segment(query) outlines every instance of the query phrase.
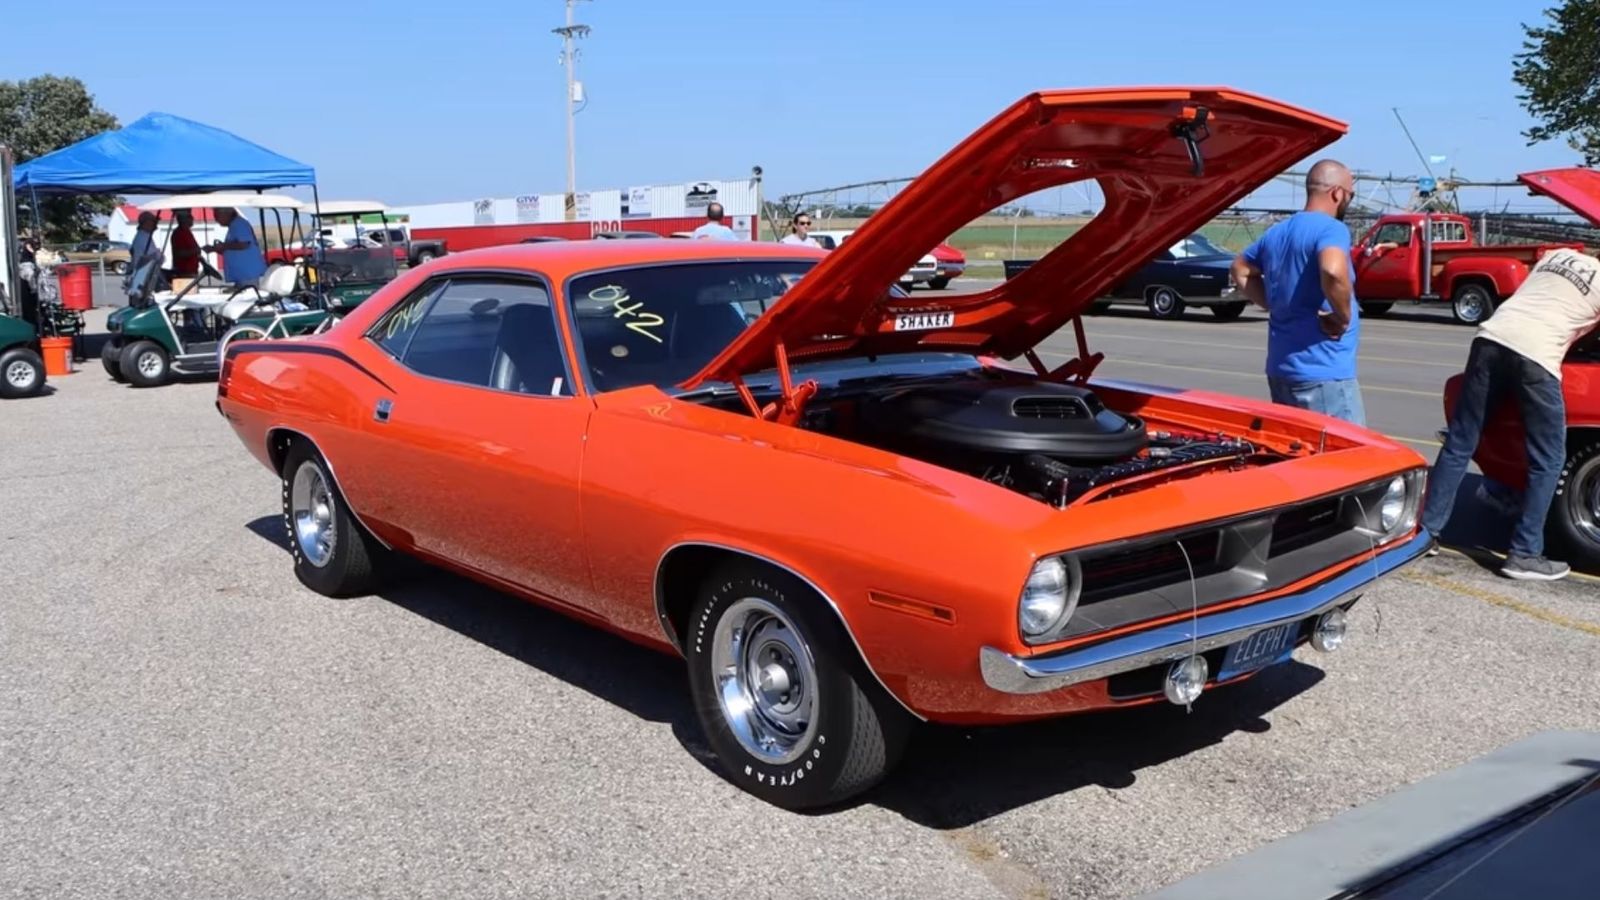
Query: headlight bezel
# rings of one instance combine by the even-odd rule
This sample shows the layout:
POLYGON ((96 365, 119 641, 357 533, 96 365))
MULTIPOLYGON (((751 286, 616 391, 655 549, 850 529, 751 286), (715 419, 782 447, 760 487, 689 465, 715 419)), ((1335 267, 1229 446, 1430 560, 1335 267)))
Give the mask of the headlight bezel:
POLYGON ((1047 641, 1062 628, 1076 610, 1082 589, 1082 576, 1081 565, 1073 554, 1050 554, 1038 558, 1030 569, 1018 594, 1016 620, 1018 631, 1025 643, 1032 644, 1047 641), (1028 628, 1028 609, 1029 593, 1033 588, 1035 578, 1042 574, 1041 569, 1046 567, 1059 568, 1061 584, 1060 593, 1060 609, 1054 612, 1037 631, 1028 628))

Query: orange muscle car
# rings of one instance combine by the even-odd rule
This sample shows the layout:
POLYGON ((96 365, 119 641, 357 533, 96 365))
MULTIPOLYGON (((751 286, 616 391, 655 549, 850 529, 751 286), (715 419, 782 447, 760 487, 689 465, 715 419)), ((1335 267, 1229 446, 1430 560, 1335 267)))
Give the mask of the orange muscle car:
POLYGON ((1100 380, 1080 316, 1108 287, 1275 175, 1341 135, 1341 122, 1228 89, 1147 88, 1033 93, 1011 106, 942 158, 832 253, 774 244, 656 240, 512 245, 450 255, 402 275, 323 335, 230 346, 218 385, 218 407, 249 450, 282 479, 284 519, 299 580, 329 596, 371 591, 394 553, 410 554, 685 658, 694 707, 731 781, 787 808, 831 804, 866 790, 892 768, 915 722, 998 723, 1169 700, 1179 704, 1284 660, 1302 643, 1332 651, 1344 638, 1344 612, 1376 578, 1422 555, 1432 539, 1416 525, 1425 461, 1381 435, 1305 411, 1203 392, 1100 380), (894 285, 911 264, 964 223, 1016 198, 1083 178, 1098 181, 1106 206, 1087 226, 1018 276, 980 294, 904 294, 894 285), (1070 324, 1078 354, 1052 367, 1039 343, 1070 324))

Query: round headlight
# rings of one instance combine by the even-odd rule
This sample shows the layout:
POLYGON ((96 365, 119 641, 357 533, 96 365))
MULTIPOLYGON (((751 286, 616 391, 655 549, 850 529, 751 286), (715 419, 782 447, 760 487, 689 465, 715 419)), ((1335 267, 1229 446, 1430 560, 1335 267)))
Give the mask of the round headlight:
POLYGON ((1392 531, 1400 521, 1404 513, 1407 496, 1407 488, 1405 478, 1400 475, 1392 479, 1387 488, 1380 506, 1380 531, 1387 532, 1392 531))
POLYGON ((1035 637, 1045 634, 1057 625, 1066 613, 1071 595, 1071 587, 1068 566, 1058 557, 1045 557, 1035 564, 1024 586, 1019 606, 1019 624, 1025 635, 1035 637))

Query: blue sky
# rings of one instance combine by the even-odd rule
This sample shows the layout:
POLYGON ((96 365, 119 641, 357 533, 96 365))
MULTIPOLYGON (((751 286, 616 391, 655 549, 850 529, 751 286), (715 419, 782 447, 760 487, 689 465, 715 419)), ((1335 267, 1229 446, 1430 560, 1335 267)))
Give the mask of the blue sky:
MULTIPOLYGON (((1288 2, 1268 2, 1093 4, 1063 0, 854 0, 694 0, 594 0, 579 5, 579 20, 594 27, 579 67, 591 103, 578 117, 579 189, 743 176, 754 163, 764 167, 769 194, 915 174, 1006 104, 1032 89, 1127 84, 1220 83, 1265 94, 1350 121, 1352 133, 1330 151, 1358 168, 1417 174, 1422 168, 1389 108, 1398 105, 1424 153, 1445 155, 1462 173, 1483 180, 1577 160, 1562 143, 1526 147, 1520 133, 1530 122, 1517 103, 1509 74, 1524 23, 1538 19, 1543 0, 1346 2, 1301 15, 1288 2)), ((564 82, 553 28, 564 16, 562 0, 464 0, 430 3, 333 1, 321 4, 76 2, 7 4, 0 80, 49 73, 78 76, 124 123, 157 108, 221 126, 316 167, 323 197, 373 197, 397 204, 559 191, 565 184, 564 82)))

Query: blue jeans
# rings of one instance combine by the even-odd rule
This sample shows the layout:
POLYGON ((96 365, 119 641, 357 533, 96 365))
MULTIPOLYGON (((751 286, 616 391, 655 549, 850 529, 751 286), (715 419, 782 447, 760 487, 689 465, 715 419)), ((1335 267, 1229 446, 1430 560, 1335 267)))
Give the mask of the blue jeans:
POLYGON ((1422 524, 1437 537, 1449 522, 1458 489, 1481 437, 1488 416, 1509 393, 1518 400, 1525 430, 1528 466, 1527 483, 1510 549, 1513 556, 1536 557, 1544 555, 1543 528, 1566 454, 1566 418, 1560 382, 1544 368, 1506 347, 1479 337, 1471 345, 1463 386, 1449 423, 1447 436, 1430 474, 1422 524))
POLYGON ((1365 414, 1359 385, 1356 379, 1325 381, 1299 381, 1269 375, 1268 380, 1271 398, 1274 403, 1296 407, 1320 413, 1365 427, 1365 414))

